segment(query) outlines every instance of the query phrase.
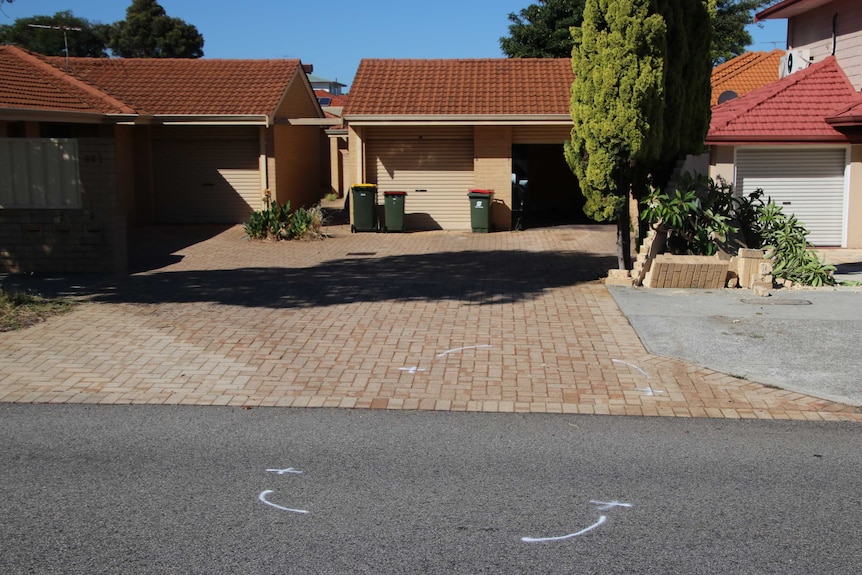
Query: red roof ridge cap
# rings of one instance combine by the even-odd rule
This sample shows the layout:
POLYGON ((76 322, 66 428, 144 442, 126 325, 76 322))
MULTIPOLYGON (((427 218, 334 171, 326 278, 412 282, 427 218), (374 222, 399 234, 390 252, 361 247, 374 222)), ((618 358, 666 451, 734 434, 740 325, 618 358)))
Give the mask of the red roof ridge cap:
POLYGON ((126 104, 114 98, 97 88, 81 80, 69 73, 65 72, 33 53, 15 46, 8 46, 15 55, 20 59, 32 65, 36 66, 44 72, 49 74, 62 81, 68 83, 126 114, 137 114, 137 112, 126 104))

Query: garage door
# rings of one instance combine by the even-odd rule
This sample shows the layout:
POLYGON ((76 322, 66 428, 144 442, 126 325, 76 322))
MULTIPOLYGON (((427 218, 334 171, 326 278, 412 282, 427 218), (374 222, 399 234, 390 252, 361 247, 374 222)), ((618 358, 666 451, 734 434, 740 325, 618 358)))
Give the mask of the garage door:
POLYGON ((153 147, 154 161, 155 211, 156 221, 160 223, 239 223, 247 221, 250 213, 261 208, 261 178, 259 168, 259 145, 257 139, 204 140, 199 139, 183 140, 154 140, 153 147))
POLYGON ((387 191, 407 191, 405 225, 410 229, 432 229, 467 230, 471 228, 468 190, 473 187, 473 139, 429 139, 425 140, 369 140, 367 147, 367 174, 375 176, 380 193, 387 191))
POLYGON ((817 246, 841 246, 844 241, 845 179, 846 149, 840 148, 794 150, 768 149, 749 149, 737 150, 737 171, 736 178, 737 190, 746 195, 759 187, 788 213, 794 214, 810 232, 809 241, 817 246))

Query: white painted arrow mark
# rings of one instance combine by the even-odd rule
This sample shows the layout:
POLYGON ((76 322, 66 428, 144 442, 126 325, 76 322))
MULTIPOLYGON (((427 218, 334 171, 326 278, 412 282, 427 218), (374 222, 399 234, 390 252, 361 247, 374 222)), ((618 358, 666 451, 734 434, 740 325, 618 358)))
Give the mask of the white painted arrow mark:
POLYGON ((266 469, 266 472, 273 472, 279 475, 290 474, 303 474, 303 472, 292 468, 288 468, 286 469, 266 469))
POLYGON ((631 363, 624 361, 616 359, 612 359, 612 362, 619 364, 625 365, 632 368, 636 370, 642 374, 648 379, 650 379, 650 375, 639 367, 631 363))
POLYGON ((266 490, 261 492, 259 496, 259 500, 263 503, 270 506, 283 511, 300 514, 308 514, 310 511, 304 510, 287 508, 273 503, 267 500, 266 497, 275 492, 271 490, 266 490))
POLYGON ((578 532, 562 536, 554 537, 536 538, 526 537, 522 537, 521 541, 530 543, 539 542, 545 542, 565 540, 579 536, 588 532, 600 526, 607 521, 607 517, 603 514, 596 523, 578 532))
POLYGON ((438 354, 436 357, 439 358, 446 356, 446 355, 471 349, 479 349, 490 348, 490 345, 478 345, 474 346, 468 346, 451 349, 438 354))

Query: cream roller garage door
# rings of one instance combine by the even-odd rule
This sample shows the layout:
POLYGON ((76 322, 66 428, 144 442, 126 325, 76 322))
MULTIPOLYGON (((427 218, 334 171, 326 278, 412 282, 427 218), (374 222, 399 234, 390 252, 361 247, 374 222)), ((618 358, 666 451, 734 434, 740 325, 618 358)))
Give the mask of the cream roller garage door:
POLYGON ((407 191, 405 206, 405 224, 408 229, 430 229, 467 230, 471 229, 468 191, 473 185, 473 139, 419 139, 405 140, 371 139, 366 146, 367 174, 376 177, 381 203, 384 191, 407 191))
POLYGON ((217 139, 211 140, 190 139, 186 140, 153 140, 155 217, 158 223, 239 223, 247 221, 252 211, 261 209, 261 176, 259 168, 259 145, 257 139, 217 139))
POLYGON ((840 246, 844 244, 846 148, 803 149, 768 149, 742 148, 737 151, 736 188, 743 194, 748 194, 761 187, 786 213, 792 213, 810 232, 809 241, 817 246, 840 246))

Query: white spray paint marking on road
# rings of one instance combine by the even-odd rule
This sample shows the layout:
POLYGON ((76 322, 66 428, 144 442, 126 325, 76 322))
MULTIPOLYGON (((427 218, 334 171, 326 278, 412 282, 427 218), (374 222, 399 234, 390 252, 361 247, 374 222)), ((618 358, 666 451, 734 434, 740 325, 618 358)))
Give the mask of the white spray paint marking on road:
POLYGON ((604 524, 607 520, 607 516, 602 515, 596 523, 578 532, 562 536, 554 537, 536 538, 526 537, 522 537, 521 541, 530 543, 541 542, 547 542, 564 540, 576 537, 586 533, 604 524))
POLYGON ((616 359, 612 359, 612 362, 625 365, 632 368, 636 370, 642 374, 648 379, 650 379, 650 375, 642 369, 635 365, 628 362, 616 359))
POLYGON ((646 387, 648 388, 638 388, 637 390, 645 393, 646 396, 654 396, 658 394, 662 394, 667 392, 661 390, 655 390, 650 387, 646 387))
POLYGON ((266 472, 273 472, 279 475, 290 474, 303 474, 303 472, 292 468, 288 468, 286 469, 266 469, 266 472))
POLYGON ((491 345, 477 345, 475 346, 468 346, 457 348, 451 349, 438 354, 436 357, 439 358, 446 356, 446 355, 471 349, 478 349, 491 348, 491 345))
POLYGON ((591 500, 590 503, 596 505, 598 510, 603 511, 611 509, 615 507, 631 508, 632 504, 617 502, 619 501, 606 502, 591 500))
POLYGON ((305 510, 297 509, 293 509, 281 506, 271 502, 266 499, 266 497, 275 492, 271 490, 265 490, 259 494, 259 500, 263 503, 270 506, 283 511, 300 514, 309 514, 309 511, 305 510))

